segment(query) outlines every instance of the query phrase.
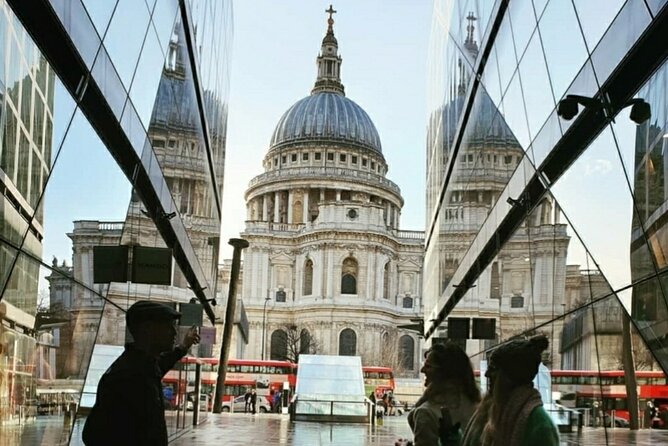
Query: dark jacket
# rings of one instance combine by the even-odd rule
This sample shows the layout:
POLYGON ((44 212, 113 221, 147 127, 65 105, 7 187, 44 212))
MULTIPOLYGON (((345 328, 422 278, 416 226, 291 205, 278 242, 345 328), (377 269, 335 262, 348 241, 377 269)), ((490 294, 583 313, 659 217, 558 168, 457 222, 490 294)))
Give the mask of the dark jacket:
POLYGON ((177 348, 161 355, 159 359, 152 358, 129 344, 123 353, 109 368, 99 381, 95 405, 86 420, 83 432, 83 442, 88 446, 125 445, 168 445, 161 379, 187 351, 177 348))

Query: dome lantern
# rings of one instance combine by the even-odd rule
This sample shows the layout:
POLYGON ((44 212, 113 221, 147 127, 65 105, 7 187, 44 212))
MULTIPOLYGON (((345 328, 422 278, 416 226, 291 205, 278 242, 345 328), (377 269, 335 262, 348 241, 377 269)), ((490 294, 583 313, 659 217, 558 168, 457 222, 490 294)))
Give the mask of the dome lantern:
POLYGON ((326 92, 334 93, 344 95, 344 87, 340 79, 340 70, 342 59, 338 54, 338 43, 334 35, 333 28, 334 21, 332 15, 337 12, 330 4, 329 10, 324 11, 329 14, 327 32, 321 44, 321 51, 317 58, 317 62, 318 72, 315 84, 311 94, 326 92))

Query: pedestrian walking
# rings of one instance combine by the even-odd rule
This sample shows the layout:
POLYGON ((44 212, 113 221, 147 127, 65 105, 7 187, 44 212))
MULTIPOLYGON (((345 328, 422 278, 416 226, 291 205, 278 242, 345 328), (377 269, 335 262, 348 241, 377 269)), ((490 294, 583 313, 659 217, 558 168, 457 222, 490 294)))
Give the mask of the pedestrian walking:
POLYGON ((167 445, 167 431, 164 413, 165 407, 161 379, 188 350, 192 345, 199 342, 199 336, 195 326, 190 329, 179 346, 174 347, 177 334, 177 324, 180 314, 167 305, 150 301, 138 301, 126 311, 126 324, 135 342, 126 345, 124 352, 109 368, 101 378, 98 386, 95 404, 87 418, 83 431, 83 442, 88 446, 135 445, 167 445))
POLYGON ((256 414, 256 408, 257 398, 257 394, 255 389, 252 389, 250 398, 251 408, 251 412, 252 414, 256 414))
POLYGON ((280 413, 281 405, 281 392, 277 390, 274 393, 272 401, 272 408, 275 413, 280 413))
POLYGON ((244 413, 248 413, 250 411, 250 407, 251 393, 250 389, 247 389, 245 394, 244 397, 245 404, 244 409, 244 413))

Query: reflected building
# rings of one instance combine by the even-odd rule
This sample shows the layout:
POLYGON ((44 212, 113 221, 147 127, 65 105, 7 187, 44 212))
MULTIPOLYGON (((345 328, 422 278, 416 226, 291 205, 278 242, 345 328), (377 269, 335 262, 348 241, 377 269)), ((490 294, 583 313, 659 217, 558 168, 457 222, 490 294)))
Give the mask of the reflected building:
POLYGON ((395 373, 417 376, 421 345, 416 333, 398 327, 419 316, 422 307, 421 288, 423 232, 400 230, 400 216, 403 200, 398 186, 385 177, 389 167, 383 155, 379 134, 367 113, 346 95, 341 79, 342 62, 331 16, 317 59, 317 78, 310 95, 298 101, 279 119, 263 162, 264 172, 252 179, 246 192, 247 222, 242 236, 251 243, 244 256, 242 294, 249 321, 249 340, 247 348, 236 351, 244 358, 263 358, 296 360, 299 353, 361 356, 364 365, 384 365, 394 367, 395 373))
POLYGON ((0 129, 0 164, 2 195, 0 206, 0 283, 2 291, 0 298, 0 436, 2 425, 18 421, 17 413, 34 395, 38 380, 52 378, 49 361, 54 359, 50 353, 44 356, 53 346, 53 336, 42 336, 36 331, 38 304, 49 305, 39 300, 47 297, 39 296, 39 266, 17 254, 21 251, 32 257, 41 258, 43 250, 44 224, 40 202, 42 189, 50 173, 52 153, 55 73, 44 56, 30 39, 25 37, 26 31, 15 20, 11 11, 0 3, 0 45, 5 49, 0 55, 0 103, 3 111, 0 129))
MULTIPOLYGON (((464 68, 478 57, 479 50, 475 35, 477 17, 472 11, 466 15, 466 34, 462 52, 458 56, 448 92, 449 102, 432 113, 428 128, 427 153, 438 158, 428 161, 433 170, 432 188, 445 178, 446 168, 452 163, 453 170, 443 201, 437 202, 433 190, 428 190, 427 203, 432 206, 439 206, 438 232, 433 238, 438 247, 438 290, 444 290, 454 285, 452 279, 462 260, 524 156, 524 151, 498 107, 484 89, 479 92, 472 106, 471 114, 476 118, 465 130, 459 151, 454 159, 451 151, 471 74, 464 68)), ((486 348, 501 339, 511 337, 551 320, 554 316, 564 311, 566 287, 566 257, 569 241, 565 225, 559 222, 559 212, 552 199, 546 196, 527 217, 523 224, 509 240, 488 268, 478 277, 475 288, 470 289, 449 315, 453 317, 474 317, 495 319, 496 337, 485 342, 468 341, 467 349, 471 352, 486 348)), ((437 333, 437 337, 450 337, 444 325, 437 333)), ((553 350, 552 362, 560 363, 559 352, 553 350)))
MULTIPOLYGON (((85 415, 80 403, 94 400, 97 380, 107 364, 121 352, 126 339, 125 310, 138 299, 158 300, 176 306, 198 301, 204 313, 203 326, 211 327, 217 319, 210 302, 218 293, 217 267, 221 215, 232 18, 231 1, 203 0, 105 3, 97 2, 26 3, 0 0, 0 39, 2 43, 0 79, 2 114, 0 164, 3 201, 0 223, 0 433, 3 442, 39 444, 80 444, 78 426, 85 415), (173 269, 168 285, 126 282, 95 283, 94 246, 168 248, 173 269), (53 423, 44 432, 44 416, 53 423)), ((187 365, 169 372, 172 398, 167 415, 168 434, 173 437, 194 419, 186 409, 185 387, 177 384, 189 373, 187 365)), ((122 261, 131 265, 134 257, 122 261)))
MULTIPOLYGON (((504 4, 435 1, 430 50, 429 119, 427 137, 426 246, 424 272, 424 319, 427 343, 449 335, 450 317, 495 319, 494 339, 469 339, 465 344, 475 363, 484 366, 484 360, 496 343, 540 332, 551 338, 550 355, 544 359, 549 368, 602 371, 622 369, 623 320, 631 318, 630 340, 636 369, 668 369, 665 274, 663 224, 665 213, 666 56, 644 52, 668 16, 664 2, 649 4, 627 2, 604 11, 579 2, 557 6, 555 2, 509 2, 504 4), (558 113, 557 104, 569 94, 591 97, 607 96, 611 102, 614 122, 582 105, 573 117, 558 113), (649 103, 652 117, 644 121, 626 104, 633 98, 649 103), (615 38, 631 24, 634 31, 623 44, 615 38)), ((619 403, 600 395, 588 395, 579 402, 585 405, 598 396, 607 408, 619 403)))

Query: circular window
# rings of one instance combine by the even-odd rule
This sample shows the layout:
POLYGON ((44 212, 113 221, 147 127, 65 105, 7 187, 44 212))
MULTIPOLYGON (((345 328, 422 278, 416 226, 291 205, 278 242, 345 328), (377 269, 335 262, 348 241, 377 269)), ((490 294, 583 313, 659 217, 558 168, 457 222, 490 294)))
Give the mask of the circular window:
POLYGON ((358 217, 358 213, 356 209, 349 209, 347 213, 347 216, 351 219, 355 219, 358 217))

